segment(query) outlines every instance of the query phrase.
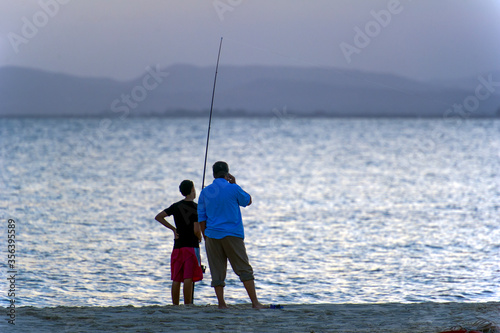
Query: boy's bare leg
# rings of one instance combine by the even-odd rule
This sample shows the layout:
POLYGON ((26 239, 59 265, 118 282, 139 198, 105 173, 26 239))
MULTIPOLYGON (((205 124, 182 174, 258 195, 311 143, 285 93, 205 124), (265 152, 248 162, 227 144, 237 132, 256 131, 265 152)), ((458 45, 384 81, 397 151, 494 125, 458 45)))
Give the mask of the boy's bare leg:
POLYGON ((259 309, 265 308, 265 306, 258 301, 255 287, 254 280, 246 280, 248 281, 243 281, 243 283, 248 294, 251 300, 253 309, 254 308, 259 309))
POLYGON ((192 304, 193 286, 193 280, 191 279, 184 279, 183 293, 184 295, 184 304, 192 304))
POLYGON ((218 308, 221 309, 226 309, 227 307, 227 306, 224 299, 224 287, 222 286, 218 286, 214 287, 215 291, 218 301, 218 308))
POLYGON ((175 305, 179 305, 180 293, 180 285, 181 283, 173 280, 172 285, 171 293, 172 297, 172 303, 175 305))

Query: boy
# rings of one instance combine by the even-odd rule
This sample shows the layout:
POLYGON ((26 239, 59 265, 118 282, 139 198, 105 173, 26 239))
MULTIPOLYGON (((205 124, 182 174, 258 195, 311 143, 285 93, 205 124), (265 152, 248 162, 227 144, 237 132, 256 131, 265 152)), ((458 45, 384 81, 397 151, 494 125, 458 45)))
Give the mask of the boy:
POLYGON ((199 248, 199 242, 201 242, 202 236, 197 214, 197 204, 193 201, 196 197, 196 193, 193 182, 189 180, 185 180, 180 183, 179 189, 182 195, 186 197, 182 200, 173 204, 168 208, 159 213, 155 218, 159 222, 174 232, 174 248, 171 255, 171 279, 173 280, 171 293, 173 305, 179 305, 180 293, 180 284, 184 281, 183 295, 184 293, 184 304, 192 304, 192 299, 194 287, 194 282, 199 281, 203 279, 199 248), (175 227, 164 219, 165 217, 174 215, 175 227))

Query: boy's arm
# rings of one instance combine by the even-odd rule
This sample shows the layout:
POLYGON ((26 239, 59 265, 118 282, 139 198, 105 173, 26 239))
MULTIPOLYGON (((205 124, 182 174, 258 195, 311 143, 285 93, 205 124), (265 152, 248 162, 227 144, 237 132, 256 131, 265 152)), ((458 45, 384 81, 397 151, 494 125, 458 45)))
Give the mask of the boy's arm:
POLYGON ((202 234, 200 224, 199 222, 194 222, 194 233, 197 237, 200 243, 202 240, 202 234))
POLYGON ((207 216, 206 215, 206 210, 203 189, 200 194, 197 207, 198 219, 199 224, 201 232, 203 236, 203 238, 206 238, 205 233, 207 216))
POLYGON ((202 221, 200 222, 199 223, 200 229, 204 239, 206 237, 205 234, 206 225, 206 221, 202 221))
POLYGON ((175 227, 165 220, 165 217, 169 216, 164 212, 166 211, 161 211, 160 214, 159 212, 155 218, 156 220, 166 227, 170 229, 174 232, 174 238, 178 240, 179 236, 175 227))

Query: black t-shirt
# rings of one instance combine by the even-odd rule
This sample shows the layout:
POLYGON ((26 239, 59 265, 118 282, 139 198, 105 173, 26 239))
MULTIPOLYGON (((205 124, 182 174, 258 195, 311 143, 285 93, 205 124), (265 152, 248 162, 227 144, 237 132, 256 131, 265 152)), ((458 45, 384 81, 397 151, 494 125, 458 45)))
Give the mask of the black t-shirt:
POLYGON ((163 211, 169 216, 173 215, 177 231, 179 238, 174 241, 174 248, 191 247, 199 248, 199 243, 198 239, 194 233, 194 222, 198 222, 197 203, 190 201, 182 200, 173 204, 168 208, 163 211))

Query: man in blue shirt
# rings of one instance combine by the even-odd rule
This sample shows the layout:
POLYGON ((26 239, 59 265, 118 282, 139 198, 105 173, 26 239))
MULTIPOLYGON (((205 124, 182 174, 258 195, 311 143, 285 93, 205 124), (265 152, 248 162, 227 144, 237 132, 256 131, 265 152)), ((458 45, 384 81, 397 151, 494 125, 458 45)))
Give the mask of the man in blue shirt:
POLYGON ((246 289, 254 308, 265 308, 258 300, 255 288, 253 270, 249 263, 244 242, 244 231, 240 207, 246 207, 252 203, 251 196, 237 185, 235 179, 229 172, 229 168, 226 162, 218 161, 213 166, 214 180, 212 184, 204 188, 200 194, 198 202, 198 220, 206 241, 205 245, 212 278, 211 286, 214 287, 220 308, 227 308, 224 298, 224 290, 228 258, 234 271, 240 278, 246 289))

